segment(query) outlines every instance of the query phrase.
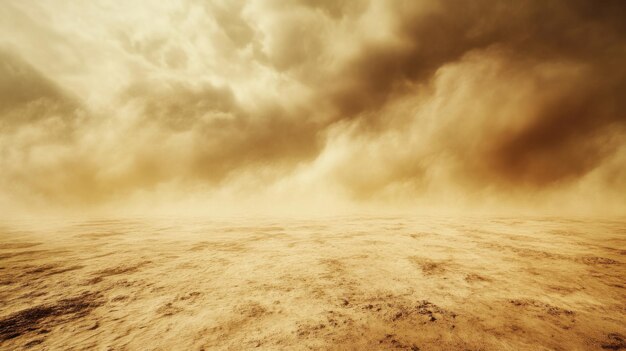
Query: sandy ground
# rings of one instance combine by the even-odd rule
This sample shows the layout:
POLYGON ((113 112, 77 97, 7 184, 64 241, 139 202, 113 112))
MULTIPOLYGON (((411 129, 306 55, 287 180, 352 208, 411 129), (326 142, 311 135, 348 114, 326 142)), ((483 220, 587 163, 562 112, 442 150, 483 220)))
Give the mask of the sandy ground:
POLYGON ((352 217, 317 220, 146 220, 52 221, 48 223, 2 222, 0 226, 0 349, 5 350, 283 350, 603 350, 626 349, 626 221, 595 220, 483 218, 366 218, 352 217))

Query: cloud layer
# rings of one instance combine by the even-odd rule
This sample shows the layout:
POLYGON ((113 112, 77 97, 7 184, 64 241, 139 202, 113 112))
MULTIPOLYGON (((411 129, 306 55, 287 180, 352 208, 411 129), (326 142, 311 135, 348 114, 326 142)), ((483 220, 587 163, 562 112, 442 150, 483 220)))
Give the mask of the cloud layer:
POLYGON ((66 1, 29 3, 9 0, 0 11, 0 205, 13 208, 94 208, 111 205, 193 200, 196 205, 269 208, 330 209, 439 207, 444 208, 532 208, 545 211, 624 213, 626 184, 626 6, 623 1, 550 0, 513 3, 494 1, 236 1, 130 2, 94 1, 82 4, 66 1))

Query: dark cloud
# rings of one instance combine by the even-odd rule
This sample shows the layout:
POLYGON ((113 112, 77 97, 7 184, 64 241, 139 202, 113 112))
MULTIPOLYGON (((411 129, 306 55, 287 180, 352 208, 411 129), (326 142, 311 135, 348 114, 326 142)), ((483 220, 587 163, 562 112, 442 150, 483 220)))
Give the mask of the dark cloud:
POLYGON ((44 76, 29 64, 15 54, 0 51, 0 117, 0 129, 11 129, 28 124, 36 123, 44 119, 57 117, 65 122, 69 122, 76 117, 74 113, 79 104, 52 81, 44 76))
MULTIPOLYGON (((459 178, 476 178, 479 187, 490 187, 495 184, 504 187, 529 186, 544 187, 560 181, 576 179, 596 168, 625 141, 606 131, 624 130, 626 66, 621 63, 625 59, 626 35, 623 18, 626 13, 626 5, 619 1, 592 4, 586 1, 531 1, 520 3, 501 3, 490 1, 442 1, 426 7, 416 3, 394 3, 397 41, 368 44, 333 78, 330 91, 322 91, 321 99, 329 99, 336 111, 336 120, 360 119, 377 128, 387 128, 388 115, 381 111, 395 100, 416 92, 415 85, 429 85, 438 69, 463 60, 466 54, 482 52, 484 56, 499 55, 511 68, 532 75, 539 65, 576 65, 581 68, 539 87, 532 106, 521 106, 524 124, 513 127, 515 118, 511 115, 511 128, 494 127, 490 121, 502 120, 502 116, 487 116, 481 119, 480 133, 453 133, 456 139, 484 139, 483 146, 468 154, 467 150, 455 149, 461 142, 444 143, 442 152, 454 155, 459 178)), ((405 181, 407 166, 397 168, 398 181, 405 181)), ((517 92, 513 87, 503 96, 515 99, 517 92)), ((420 167, 414 177, 420 182, 423 173, 420 167)))
POLYGON ((559 94, 541 106, 536 113, 530 114, 528 123, 521 129, 509 135, 505 134, 500 137, 492 152, 494 171, 511 183, 523 182, 543 186, 560 180, 579 177, 602 164, 605 158, 619 147, 619 141, 612 140, 614 132, 626 131, 626 120, 623 114, 626 109, 626 104, 618 91, 624 91, 625 76, 620 77, 617 81, 598 81, 598 72, 592 72, 581 79, 571 82, 573 86, 558 86, 559 94))
POLYGON ((340 117, 357 115, 364 111, 380 108, 398 92, 416 83, 426 83, 440 67, 458 60, 466 53, 495 46, 509 49, 514 52, 513 60, 540 60, 549 61, 574 60, 596 65, 607 63, 618 64, 615 56, 624 57, 624 40, 626 35, 623 18, 626 6, 622 1, 610 1, 600 4, 592 4, 587 1, 529 1, 518 3, 501 3, 490 1, 474 1, 470 2, 450 0, 432 3, 428 6, 415 2, 398 2, 393 4, 396 20, 394 33, 398 41, 380 42, 364 45, 358 55, 345 64, 338 77, 333 77, 333 89, 325 98, 331 99, 338 108, 340 117))

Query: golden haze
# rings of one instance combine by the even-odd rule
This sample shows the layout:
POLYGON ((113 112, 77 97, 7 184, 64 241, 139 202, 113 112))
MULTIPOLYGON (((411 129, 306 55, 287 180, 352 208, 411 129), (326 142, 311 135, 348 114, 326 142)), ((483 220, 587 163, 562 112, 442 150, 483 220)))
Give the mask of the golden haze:
POLYGON ((362 211, 465 210, 593 214, 624 214, 626 186, 625 85, 626 34, 623 1, 527 1, 513 4, 490 1, 133 1, 129 2, 93 1, 78 4, 63 0, 51 2, 4 1, 0 15, 0 205, 14 216, 22 213, 147 211, 152 210, 236 214, 242 211, 269 213, 337 213, 362 211))

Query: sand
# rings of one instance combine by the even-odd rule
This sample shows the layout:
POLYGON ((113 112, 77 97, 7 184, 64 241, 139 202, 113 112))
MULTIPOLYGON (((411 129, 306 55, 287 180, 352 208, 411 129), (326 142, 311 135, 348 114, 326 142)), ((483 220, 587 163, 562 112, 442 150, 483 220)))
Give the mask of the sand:
POLYGON ((626 220, 576 220, 557 218, 416 217, 342 217, 312 220, 232 219, 226 220, 154 219, 27 222, 9 221, 0 222, 0 349, 5 350, 518 350, 626 350, 626 220))

